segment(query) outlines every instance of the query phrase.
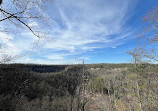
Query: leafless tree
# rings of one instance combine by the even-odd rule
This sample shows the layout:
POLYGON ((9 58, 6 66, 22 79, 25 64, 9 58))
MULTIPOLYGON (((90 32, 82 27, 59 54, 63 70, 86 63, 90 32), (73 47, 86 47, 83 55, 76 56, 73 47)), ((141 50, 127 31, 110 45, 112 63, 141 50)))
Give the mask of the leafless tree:
MULTIPOLYGON (((33 48, 37 47, 39 42, 41 38, 44 39, 46 39, 46 31, 45 33, 42 29, 42 27, 50 25, 51 20, 50 19, 45 13, 44 8, 46 8, 46 6, 45 4, 49 2, 53 2, 53 0, 13 0, 9 1, 5 0, 0 0, 0 32, 9 34, 12 33, 24 32, 25 31, 30 32, 38 39, 34 45, 32 46, 33 48)), ((5 44, 1 43, 0 44, 0 52, 1 56, 0 59, 0 63, 5 63, 11 60, 16 57, 11 56, 7 54, 3 53, 6 46, 5 44)), ((30 52, 29 53, 30 55, 30 52)))
POLYGON ((139 54, 139 56, 152 61, 158 62, 158 6, 156 6, 147 13, 146 16, 143 17, 144 24, 143 28, 138 35, 138 45, 136 49, 138 54, 139 54))
MULTIPOLYGON (((147 13, 146 16, 143 17, 144 24, 143 28, 138 35, 138 44, 136 48, 135 47, 133 51, 129 51, 128 54, 130 54, 133 58, 133 60, 135 72, 137 74, 137 78, 135 86, 136 88, 137 97, 139 102, 138 105, 141 111, 143 111, 145 107, 151 110, 152 106, 150 102, 153 101, 158 101, 155 99, 151 100, 151 98, 156 98, 157 96, 155 92, 151 90, 151 88, 156 89, 154 86, 155 85, 151 85, 151 80, 152 81, 156 78, 158 78, 153 75, 157 75, 157 72, 153 70, 155 69, 144 68, 142 72, 139 66, 140 64, 145 62, 149 60, 153 62, 158 62, 158 24, 158 6, 156 6, 147 13), (145 78, 147 82, 147 90, 143 89, 142 91, 141 86, 141 85, 138 83, 142 81, 142 77, 146 77, 145 78), (146 98, 147 102, 143 99, 145 94, 146 96, 147 94, 146 98), (148 105, 148 106, 146 105, 147 103, 148 105), (154 78, 152 77, 154 76, 154 78)), ((152 84, 158 84, 157 83, 157 82, 153 83, 152 84)), ((154 103, 153 106, 155 105, 154 103)))
MULTIPOLYGON (((39 38, 43 37, 42 36, 40 31, 35 31, 31 25, 30 26, 29 21, 34 20, 40 20, 43 16, 44 18, 44 15, 41 9, 41 7, 42 7, 46 6, 44 4, 48 1, 54 1, 52 0, 13 0, 6 2, 8 1, 0 0, 0 21, 1 23, 5 21, 8 21, 13 24, 16 28, 17 31, 17 27, 21 27, 23 26, 29 29, 29 31, 31 31, 33 35, 39 38), (7 5, 9 6, 6 6, 7 5)), ((46 23, 45 21, 44 23, 46 23)), ((10 30, 10 27, 9 28, 10 30)))

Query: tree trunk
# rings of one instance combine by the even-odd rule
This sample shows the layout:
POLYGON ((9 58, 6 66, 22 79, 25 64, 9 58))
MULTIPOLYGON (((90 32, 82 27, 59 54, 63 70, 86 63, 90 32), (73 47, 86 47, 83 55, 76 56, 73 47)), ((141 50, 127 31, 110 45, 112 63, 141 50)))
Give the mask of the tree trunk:
POLYGON ((73 98, 74 98, 72 94, 71 96, 71 100, 70 107, 70 111, 73 111, 73 98))
POLYGON ((140 111, 144 111, 142 109, 142 105, 141 100, 139 88, 138 81, 136 83, 137 90, 138 100, 139 98, 139 103, 140 111))
POLYGON ((78 98, 77 103, 77 111, 79 111, 80 107, 80 95, 81 87, 79 86, 78 98))

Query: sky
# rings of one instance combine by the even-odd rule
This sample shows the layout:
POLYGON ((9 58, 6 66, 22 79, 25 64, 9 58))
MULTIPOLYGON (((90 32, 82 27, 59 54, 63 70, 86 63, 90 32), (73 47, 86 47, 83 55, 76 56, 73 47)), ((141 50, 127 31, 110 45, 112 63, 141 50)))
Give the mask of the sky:
MULTIPOLYGON (((155 6, 158 5, 158 0, 56 0, 52 3, 46 3, 45 7, 31 6, 41 11, 44 17, 41 21, 33 20, 27 21, 29 25, 35 28, 42 30, 45 36, 40 40, 36 37, 28 30, 22 29, 17 33, 0 32, 0 43, 4 45, 1 49, 1 53, 0 57, 4 56, 4 53, 12 56, 15 58, 9 63, 23 63, 46 64, 73 64, 80 63, 83 59, 87 64, 92 63, 128 63, 131 61, 131 57, 127 53, 128 50, 132 50, 136 45, 137 34, 141 29, 143 25, 142 17, 145 16, 148 11, 155 6), (45 25, 41 25, 41 22, 47 24, 45 25)), ((9 26, 12 28, 17 28, 8 21, 0 22, 0 27, 9 26)), ((7 1, 1 6, 6 8, 7 1)))

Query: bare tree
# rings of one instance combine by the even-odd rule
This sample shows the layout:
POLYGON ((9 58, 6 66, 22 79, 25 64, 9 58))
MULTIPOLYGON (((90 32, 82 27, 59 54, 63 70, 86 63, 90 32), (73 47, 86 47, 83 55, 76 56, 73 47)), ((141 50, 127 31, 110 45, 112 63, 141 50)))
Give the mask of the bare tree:
MULTIPOLYGON (((154 75, 157 75, 157 72, 146 67, 145 69, 144 67, 142 72, 141 67, 141 63, 143 63, 149 60, 152 62, 158 62, 158 24, 158 6, 156 6, 147 13, 146 16, 143 17, 144 24, 143 28, 138 35, 138 44, 136 48, 135 47, 133 51, 129 51, 128 54, 130 54, 133 58, 133 60, 135 72, 137 74, 137 78, 135 86, 136 88, 137 97, 139 102, 138 105, 141 111, 142 111, 146 108, 150 109, 150 110, 155 107, 153 103, 153 107, 152 106, 150 102, 153 101, 158 101, 155 99, 151 100, 151 98, 156 98, 157 96, 155 92, 150 89, 150 88, 157 89, 152 85, 151 84, 151 80, 152 82, 155 78, 158 79, 154 75), (141 82, 143 77, 144 77, 147 82, 147 86, 148 88, 147 90, 143 89, 141 89, 141 85, 138 83, 141 82), (147 102, 143 100, 144 95, 148 95, 145 97, 147 98, 147 102), (148 104, 148 106, 146 105, 144 104, 148 104), (154 78, 152 77, 154 76, 154 78)), ((157 82, 153 83, 153 84, 157 84, 157 82)))
MULTIPOLYGON (((47 39, 46 34, 42 29, 42 27, 50 24, 50 22, 49 18, 45 13, 44 8, 46 8, 46 5, 44 5, 48 2, 52 2, 54 0, 13 0, 9 1, 5 0, 0 0, 0 32, 10 34, 10 33, 14 33, 23 32, 27 30, 27 32, 31 32, 38 40, 36 42, 32 47, 33 47, 32 49, 38 46, 39 40, 42 38, 47 39)), ((0 42, 0 63, 5 63, 17 57, 14 57, 4 53, 5 48, 3 47, 6 47, 6 44, 0 42)), ((29 53, 30 55, 30 52, 29 53)))
POLYGON ((146 16, 143 17, 144 24, 143 28, 138 35, 138 45, 136 49, 135 49, 139 55, 139 56, 144 58, 147 59, 157 62, 158 62, 158 6, 156 6, 147 13, 146 16))
MULTIPOLYGON (((3 22, 4 22, 8 21, 14 25, 15 30, 17 30, 17 27, 21 27, 20 28, 24 26, 26 28, 30 31, 31 31, 33 35, 39 38, 43 37, 42 36, 40 31, 37 31, 33 29, 33 27, 28 23, 32 20, 41 20, 39 19, 44 18, 45 14, 44 15, 41 8, 45 6, 46 1, 54 1, 52 0, 13 0, 6 2, 8 1, 0 0, 0 23, 3 22)), ((45 23, 47 22, 40 22, 40 24, 45 23)), ((44 20, 47 21, 49 20, 44 20)), ((10 30, 10 27, 9 28, 10 30)))

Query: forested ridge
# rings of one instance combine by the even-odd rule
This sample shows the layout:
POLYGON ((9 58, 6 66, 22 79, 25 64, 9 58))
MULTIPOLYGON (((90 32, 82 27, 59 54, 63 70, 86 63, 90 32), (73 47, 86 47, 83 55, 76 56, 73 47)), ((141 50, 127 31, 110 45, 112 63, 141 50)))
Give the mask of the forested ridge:
POLYGON ((0 0, 0 85, 0 111, 158 111, 158 26, 158 0, 145 0, 142 2, 139 0, 83 0, 74 1, 76 0, 0 0), (54 63, 62 64, 69 63, 69 65, 45 65, 48 64, 53 64, 54 63), (82 59, 84 64, 72 64, 75 63, 80 63, 82 59), (85 64, 84 60, 88 63, 92 64, 85 64), (29 64, 31 63, 40 63, 38 64, 29 64), (104 63, 97 63, 99 62, 106 62, 104 63), (127 61, 131 63, 126 63, 127 61))
POLYGON ((28 107, 25 107, 26 104, 33 105, 35 101, 35 104, 38 106, 29 106, 30 110, 33 108, 35 107, 37 111, 38 110, 42 110, 42 108, 41 107, 45 108, 43 110, 57 110, 55 111, 62 110, 68 110, 69 107, 65 106, 66 105, 70 106, 67 104, 62 103, 62 98, 65 98, 67 102, 71 96, 72 101, 75 97, 76 93, 76 89, 79 84, 81 84, 81 75, 82 69, 81 71, 82 66, 70 66, 66 71, 65 68, 67 66, 58 66, 34 65, 10 64, 8 65, 1 65, 0 72, 0 110, 5 111, 12 111, 16 110, 20 111, 25 110, 29 110, 28 107), (48 102, 48 104, 43 106, 39 105, 43 103, 41 102, 48 102), (47 73, 50 72, 50 67, 54 68, 51 73, 47 73), (51 107, 46 105, 51 104, 51 107), (41 68, 43 68, 42 72, 41 74, 41 68), (36 70, 33 69, 35 68, 36 70))
POLYGON ((137 64, 136 69, 133 64, 96 64, 74 65, 47 65, 25 64, 5 64, 0 66, 0 110, 5 111, 28 111, 32 110, 43 111, 74 111, 81 110, 84 105, 85 110, 96 110, 102 109, 111 111, 116 110, 120 111, 124 109, 126 111, 134 110, 139 111, 139 110, 150 111, 157 111, 157 86, 158 64, 148 64, 144 63, 142 64, 137 64), (85 101, 83 101, 83 73, 86 73, 90 79, 85 83, 84 89, 85 89, 84 95, 85 101), (50 68, 55 68, 51 70, 53 72, 50 72, 50 68), (100 102, 105 104, 100 105, 100 102), (40 69, 43 68, 43 70, 40 69), (122 105, 122 107, 119 106, 122 105))
POLYGON ((24 68, 29 70, 33 72, 45 73, 54 72, 60 71, 65 69, 68 65, 48 65, 34 64, 0 64, 0 68, 4 70, 6 69, 7 70, 11 70, 15 68, 24 68))

